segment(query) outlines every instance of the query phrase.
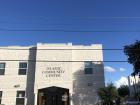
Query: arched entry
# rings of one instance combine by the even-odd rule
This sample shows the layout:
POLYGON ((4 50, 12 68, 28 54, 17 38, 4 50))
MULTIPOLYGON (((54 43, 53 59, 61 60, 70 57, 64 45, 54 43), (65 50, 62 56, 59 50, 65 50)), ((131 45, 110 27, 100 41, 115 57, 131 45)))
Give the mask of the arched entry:
POLYGON ((51 87, 40 89, 38 91, 38 98, 37 105, 70 105, 69 100, 69 89, 63 88, 53 86, 51 87))

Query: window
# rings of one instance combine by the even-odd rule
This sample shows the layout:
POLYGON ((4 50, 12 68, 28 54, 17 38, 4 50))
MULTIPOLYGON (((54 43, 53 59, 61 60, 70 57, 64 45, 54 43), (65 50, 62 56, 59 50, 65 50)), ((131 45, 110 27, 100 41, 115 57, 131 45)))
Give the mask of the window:
POLYGON ((93 84, 94 83, 91 82, 87 83, 87 86, 92 86, 93 84))
POLYGON ((17 91, 16 100, 16 105, 24 105, 25 103, 25 91, 17 91))
POLYGON ((0 105, 2 101, 2 91, 0 91, 0 105))
POLYGON ((0 75, 4 75, 5 71, 5 63, 0 63, 0 75))
POLYGON ((27 67, 27 62, 20 62, 19 65, 19 70, 18 74, 21 75, 26 75, 27 67))
POLYGON ((85 63, 85 69, 84 67, 85 71, 85 74, 93 74, 93 65, 91 61, 87 61, 83 63, 85 63))

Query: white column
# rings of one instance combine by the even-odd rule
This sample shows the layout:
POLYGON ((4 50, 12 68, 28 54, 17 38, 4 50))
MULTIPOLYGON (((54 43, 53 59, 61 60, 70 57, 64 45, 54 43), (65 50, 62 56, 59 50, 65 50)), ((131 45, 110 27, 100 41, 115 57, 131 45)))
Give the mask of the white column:
POLYGON ((73 97, 71 93, 70 96, 70 105, 73 105, 73 97))
POLYGON ((25 98, 25 105, 27 105, 27 98, 25 98))
POLYGON ((37 95, 38 97, 37 93, 33 93, 35 94, 35 103, 34 101, 35 104, 33 105, 37 105, 37 97, 38 99, 37 95))

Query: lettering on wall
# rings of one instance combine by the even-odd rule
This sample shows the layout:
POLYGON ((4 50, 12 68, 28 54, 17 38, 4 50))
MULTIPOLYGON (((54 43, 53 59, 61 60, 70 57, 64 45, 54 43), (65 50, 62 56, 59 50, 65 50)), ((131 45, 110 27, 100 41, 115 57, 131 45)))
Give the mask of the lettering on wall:
POLYGON ((42 74, 45 75, 46 78, 56 77, 60 77, 66 72, 61 68, 63 67, 47 67, 46 70, 42 71, 42 74))

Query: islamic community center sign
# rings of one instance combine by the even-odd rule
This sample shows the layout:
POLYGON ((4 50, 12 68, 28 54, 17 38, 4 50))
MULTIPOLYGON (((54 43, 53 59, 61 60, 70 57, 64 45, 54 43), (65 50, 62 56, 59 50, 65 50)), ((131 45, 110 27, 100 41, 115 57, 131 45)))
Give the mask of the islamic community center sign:
POLYGON ((61 68, 63 67, 47 67, 46 69, 42 71, 43 76, 45 76, 47 78, 58 77, 62 77, 62 75, 66 72, 61 68))

